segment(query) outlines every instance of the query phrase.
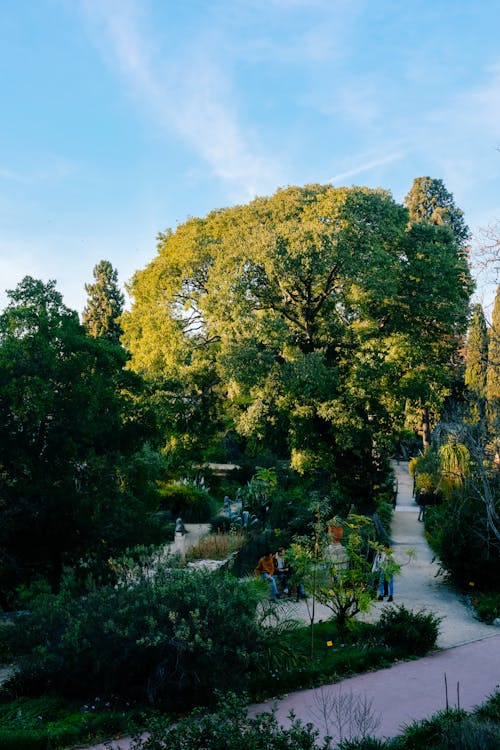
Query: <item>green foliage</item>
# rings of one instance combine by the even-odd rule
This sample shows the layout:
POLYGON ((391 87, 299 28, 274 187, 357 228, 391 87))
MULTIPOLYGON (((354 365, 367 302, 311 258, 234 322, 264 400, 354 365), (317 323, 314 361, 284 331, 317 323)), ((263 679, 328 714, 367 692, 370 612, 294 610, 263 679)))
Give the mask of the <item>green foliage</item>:
POLYGON ((216 713, 208 714, 202 710, 196 711, 193 715, 174 724, 160 719, 149 727, 151 736, 146 739, 137 739, 132 746, 132 750, 239 750, 243 747, 247 750, 285 750, 290 747, 296 750, 328 750, 330 743, 326 741, 320 745, 315 744, 319 733, 309 724, 305 725, 291 716, 291 726, 286 729, 279 725, 274 712, 261 713, 255 717, 249 717, 241 699, 230 693, 220 697, 220 704, 216 713))
MULTIPOLYGON (((500 544, 494 532, 489 525, 483 501, 477 491, 476 483, 477 479, 473 478, 463 486, 455 488, 449 499, 442 505, 430 508, 426 516, 426 524, 429 534, 429 540, 434 550, 439 556, 441 564, 455 584, 468 591, 473 587, 481 591, 493 591, 497 588, 500 572, 500 544)), ((497 506, 499 494, 498 478, 494 477, 495 483, 492 488, 497 506)))
POLYGON ((64 565, 72 565, 92 552, 93 560, 102 564, 108 556, 142 538, 147 541, 151 528, 148 512, 152 508, 135 493, 137 486, 127 472, 131 457, 141 449, 144 433, 134 420, 134 395, 139 387, 138 377, 124 370, 127 356, 121 347, 104 340, 91 338, 79 323, 77 314, 64 306, 53 281, 47 284, 27 276, 10 295, 11 301, 0 317, 0 420, 3 426, 0 435, 0 495, 3 504, 0 531, 0 604, 5 607, 16 606, 14 588, 43 576, 57 589, 64 565))
MULTIPOLYGON (((334 542, 327 533, 327 524, 333 523, 334 519, 326 521, 322 509, 318 506, 312 536, 297 537, 290 547, 289 557, 296 572, 296 579, 302 583, 313 598, 331 610, 339 627, 343 629, 356 614, 369 611, 372 599, 371 550, 372 541, 376 538, 375 528, 371 519, 351 513, 342 524, 346 534, 342 544, 334 542)), ((313 640, 311 636, 311 653, 313 650, 313 640)), ((341 523, 335 518, 335 524, 341 523)))
POLYGON ((377 629, 381 642, 393 648, 402 649, 405 654, 423 655, 434 648, 439 631, 440 619, 433 614, 424 611, 412 612, 401 605, 397 607, 387 607, 383 609, 377 625, 377 629))
POLYGON ((500 592, 496 592, 478 592, 471 594, 471 600, 477 616, 480 620, 491 624, 496 618, 500 618, 500 592))
POLYGON ((408 211, 383 190, 309 185, 302 188, 291 187, 243 206, 214 211, 202 219, 194 218, 159 236, 158 255, 148 267, 135 275, 129 290, 133 299, 132 309, 123 315, 124 341, 132 355, 132 368, 147 378, 166 439, 165 450, 169 456, 195 457, 203 440, 205 454, 211 443, 221 445, 225 435, 237 434, 248 455, 256 456, 267 450, 290 462, 291 468, 305 477, 321 469, 343 490, 347 511, 351 504, 370 503, 395 430, 401 426, 405 401, 441 406, 450 374, 449 362, 466 327, 468 298, 472 288, 467 261, 448 228, 437 224, 453 224, 451 206, 424 224, 408 224, 408 211), (380 453, 374 461, 373 444, 380 453))
POLYGON ((207 491, 191 484, 181 484, 174 482, 165 483, 160 481, 158 484, 158 493, 162 508, 170 513, 173 518, 181 517, 184 522, 189 523, 208 523, 215 512, 217 508, 216 500, 211 497, 207 491))
POLYGON ((215 688, 226 689, 237 683, 243 689, 248 680, 249 666, 259 660, 266 634, 258 625, 256 610, 260 592, 250 584, 243 585, 231 575, 172 568, 152 564, 142 575, 122 579, 118 585, 92 589, 80 598, 70 598, 63 592, 58 596, 42 597, 11 633, 15 652, 19 654, 19 673, 13 682, 17 689, 34 693, 52 688, 67 696, 92 696, 98 684, 101 695, 150 702, 196 703, 210 695, 215 688))
POLYGON ((465 383, 473 396, 477 399, 484 399, 486 392, 486 381, 488 365, 488 335, 485 317, 483 310, 480 304, 474 305, 467 339, 465 379, 465 383))
POLYGON ((421 748, 433 748, 433 750, 498 750, 500 738, 500 728, 498 721, 494 722, 481 718, 478 713, 468 715, 465 711, 458 709, 450 709, 439 712, 429 719, 407 726, 402 736, 388 743, 391 750, 421 750, 421 748))
POLYGON ((409 209, 410 219, 415 222, 426 222, 439 226, 445 226, 450 228, 458 247, 465 247, 470 237, 470 232, 464 220, 464 213, 455 205, 453 196, 446 188, 442 180, 426 177, 415 178, 411 189, 405 199, 405 203, 409 209))
POLYGON ((118 343, 122 332, 119 320, 124 308, 125 299, 118 286, 118 274, 109 261, 102 260, 93 268, 93 275, 95 280, 93 284, 85 284, 85 290, 88 295, 88 300, 82 315, 82 323, 93 337, 103 337, 112 342, 118 343))
POLYGON ((500 722, 500 691, 497 691, 490 696, 481 706, 477 708, 475 712, 478 717, 492 720, 500 722))
POLYGON ((488 358, 486 385, 487 413, 488 413, 489 430, 494 434, 498 434, 498 429, 500 417, 500 287, 498 287, 496 293, 494 306, 492 314, 491 327, 489 331, 488 358))
POLYGON ((100 739, 104 739, 122 732, 132 726, 131 715, 102 705, 98 697, 94 699, 94 704, 89 706, 74 706, 57 697, 45 696, 37 699, 19 698, 7 703, 0 703, 0 746, 4 750, 55 750, 100 739))

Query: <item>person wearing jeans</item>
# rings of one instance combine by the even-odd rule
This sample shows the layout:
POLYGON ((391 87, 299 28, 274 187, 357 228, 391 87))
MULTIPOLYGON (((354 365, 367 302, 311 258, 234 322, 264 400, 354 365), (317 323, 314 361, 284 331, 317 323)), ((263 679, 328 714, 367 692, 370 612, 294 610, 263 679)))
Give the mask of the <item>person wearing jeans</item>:
POLYGON ((271 600, 276 600, 280 597, 274 574, 275 569, 273 553, 268 551, 264 556, 260 558, 255 570, 256 575, 258 575, 264 580, 268 581, 270 586, 270 596, 271 600))

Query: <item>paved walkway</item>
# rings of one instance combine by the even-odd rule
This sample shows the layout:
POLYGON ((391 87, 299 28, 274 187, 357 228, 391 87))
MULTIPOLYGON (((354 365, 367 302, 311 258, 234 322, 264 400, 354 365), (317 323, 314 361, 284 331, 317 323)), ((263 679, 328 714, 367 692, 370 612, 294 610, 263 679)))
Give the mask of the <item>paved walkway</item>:
MULTIPOLYGON (((402 575, 395 579, 395 605, 400 603, 413 610, 425 609, 442 618, 438 646, 441 650, 431 655, 414 661, 399 663, 389 668, 350 678, 319 690, 305 690, 291 694, 278 701, 271 701, 250 707, 251 715, 276 706, 278 719, 285 726, 291 709, 303 721, 314 723, 323 735, 329 732, 337 737, 334 720, 327 726, 319 713, 329 705, 333 716, 335 702, 344 701, 344 708, 357 697, 364 699, 370 707, 370 714, 381 723, 371 734, 380 738, 395 736, 401 732, 404 725, 425 718, 446 707, 446 696, 450 705, 470 709, 480 704, 500 686, 500 629, 477 621, 465 600, 446 583, 425 539, 423 524, 417 521, 418 507, 412 497, 412 481, 405 461, 395 466, 398 481, 398 498, 391 534, 396 557, 401 563, 406 563, 405 549, 414 548, 418 557, 403 566, 402 575)), ((310 621, 305 603, 286 602, 289 615, 310 621)), ((382 607, 392 605, 377 601, 369 619, 377 619, 382 607)), ((317 607, 315 620, 327 619, 331 613, 325 608, 317 607)), ((125 739, 112 746, 124 750, 130 747, 129 740, 125 739)), ((104 750, 106 746, 100 745, 88 750, 104 750)))
MULTIPOLYGON (((418 507, 412 497, 412 482, 406 462, 394 466, 398 480, 398 497, 391 533, 396 560, 406 564, 408 548, 414 548, 418 557, 402 567, 402 575, 395 579, 394 605, 400 603, 413 610, 425 609, 443 618, 437 644, 442 650, 421 659, 397 664, 389 668, 350 678, 323 689, 323 698, 319 690, 307 690, 291 694, 279 701, 270 701, 251 708, 252 714, 276 706, 278 719, 286 726, 289 713, 293 710, 297 718, 314 723, 323 735, 327 733, 324 719, 318 716, 319 708, 339 701, 339 696, 348 703, 350 694, 365 699, 371 706, 373 716, 381 722, 372 735, 381 738, 397 736, 407 724, 430 716, 446 707, 446 694, 450 706, 459 705, 468 710, 484 702, 487 697, 500 688, 500 628, 478 622, 464 599, 444 579, 425 539, 424 524, 417 521, 418 507)), ((368 619, 377 619, 381 608, 392 605, 377 601, 368 619)), ((308 616, 304 604, 300 602, 297 615, 304 619, 308 616)), ((315 620, 328 617, 329 611, 320 609, 315 620)), ((328 729, 336 736, 334 722, 328 729)))
MULTIPOLYGON (((407 462, 394 463, 394 468, 398 481, 398 498, 391 531, 391 536, 395 558, 402 566, 401 574, 395 578, 394 605, 401 604, 414 611, 424 609, 442 618, 441 629, 436 645, 441 648, 448 648, 500 633, 499 629, 479 622, 464 597, 460 596, 446 581, 425 538, 424 524, 417 521, 418 513, 418 506, 412 496, 412 479, 409 474, 407 462), (415 557, 409 563, 407 552, 410 548, 415 551, 415 557)), ((291 615, 306 622, 310 622, 307 603, 286 602, 291 615)), ((390 605, 384 602, 375 602, 369 615, 364 618, 369 621, 377 621, 382 608, 390 605)), ((316 604, 315 622, 328 619, 331 615, 331 610, 316 604)))

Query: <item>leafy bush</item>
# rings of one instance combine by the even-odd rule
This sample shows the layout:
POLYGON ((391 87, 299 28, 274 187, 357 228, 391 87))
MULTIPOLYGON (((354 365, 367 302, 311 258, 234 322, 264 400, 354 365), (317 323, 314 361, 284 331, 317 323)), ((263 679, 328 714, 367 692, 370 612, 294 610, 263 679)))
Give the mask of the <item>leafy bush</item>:
POLYGON ((479 619, 489 624, 491 624, 495 619, 500 617, 500 593, 496 592, 487 593, 477 592, 471 598, 475 611, 479 619))
POLYGON ((131 750, 210 750, 284 750, 289 747, 298 750, 328 750, 331 746, 327 740, 320 746, 315 743, 319 733, 309 724, 305 725, 291 716, 292 722, 290 727, 285 729, 278 723, 274 712, 261 713, 255 717, 249 717, 245 707, 232 693, 222 698, 218 712, 209 714, 202 710, 197 712, 173 725, 160 719, 147 727, 151 733, 149 738, 135 740, 131 750))
POLYGON ((190 484, 177 484, 173 483, 160 483, 158 491, 162 508, 170 512, 173 517, 181 517, 185 523, 198 523, 209 522, 210 518, 214 515, 217 509, 217 504, 214 498, 205 490, 190 484))
POLYGON ((381 642, 393 648, 402 648, 406 654, 423 655, 435 647, 441 619, 430 613, 423 611, 413 612, 401 605, 397 607, 388 607, 384 608, 377 624, 377 629, 381 642))
POLYGON ((214 575, 207 572, 182 569, 160 569, 153 575, 147 573, 134 585, 111 586, 90 590, 84 597, 49 596, 39 599, 31 614, 11 633, 17 653, 21 653, 19 674, 11 682, 12 687, 31 695, 54 688, 64 696, 93 696, 98 685, 102 695, 155 703, 174 700, 177 707, 183 701, 194 706, 217 688, 227 689, 237 683, 243 688, 249 679, 249 666, 259 661, 267 632, 258 626, 256 613, 260 590, 251 584, 243 585, 230 574, 214 575))
POLYGON ((469 714, 460 709, 449 709, 437 713, 431 718, 407 726, 403 734, 389 743, 390 750, 420 750, 424 748, 431 748, 435 750, 497 750, 500 745, 500 727, 498 723, 480 717, 477 713, 469 714))
POLYGON ((9 703, 0 704, 0 747, 4 750, 44 750, 60 748, 117 734, 130 728, 131 718, 128 714, 100 706, 99 697, 95 701, 97 705, 76 708, 67 704, 58 698, 46 696, 38 699, 19 698, 9 703))
POLYGON ((456 488, 450 500, 439 506, 431 507, 426 515, 426 527, 429 532, 429 541, 433 549, 439 557, 442 565, 456 585, 468 590, 471 583, 481 591, 495 591, 498 587, 498 581, 500 577, 500 545, 494 534, 488 525, 488 521, 480 500, 465 488, 456 488))

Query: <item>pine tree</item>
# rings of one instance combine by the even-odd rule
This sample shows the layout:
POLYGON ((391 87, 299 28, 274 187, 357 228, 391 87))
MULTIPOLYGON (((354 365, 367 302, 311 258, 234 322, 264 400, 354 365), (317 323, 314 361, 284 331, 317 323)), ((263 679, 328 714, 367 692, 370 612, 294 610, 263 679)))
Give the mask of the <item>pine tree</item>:
POLYGON ((88 295, 88 300, 82 316, 82 322, 94 338, 103 337, 115 343, 119 341, 122 331, 118 320, 124 310, 124 296, 119 289, 117 272, 109 261, 102 260, 93 268, 94 284, 85 284, 85 290, 88 295))

